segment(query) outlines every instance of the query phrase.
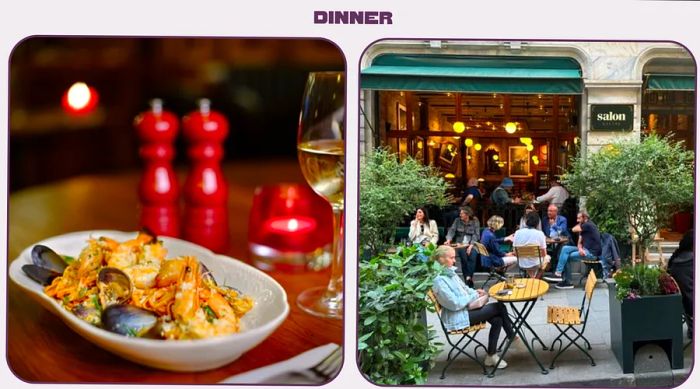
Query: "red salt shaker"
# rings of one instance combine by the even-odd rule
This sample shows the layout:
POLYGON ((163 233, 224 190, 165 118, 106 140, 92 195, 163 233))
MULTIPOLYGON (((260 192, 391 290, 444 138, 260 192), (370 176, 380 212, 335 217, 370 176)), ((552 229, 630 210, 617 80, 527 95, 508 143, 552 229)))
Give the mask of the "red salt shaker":
POLYGON ((179 190, 177 180, 171 163, 175 153, 172 144, 178 132, 179 123, 177 118, 173 113, 163 110, 161 99, 152 99, 151 104, 151 109, 136 116, 134 124, 142 144, 139 150, 141 157, 145 164, 139 185, 139 195, 141 206, 140 225, 149 229, 158 235, 177 237, 180 231, 178 202, 179 190))
POLYGON ((199 109, 190 113, 183 118, 183 127, 184 135, 189 143, 188 153, 192 166, 184 184, 185 214, 183 233, 185 239, 208 248, 217 253, 224 253, 228 247, 229 237, 227 202, 228 195, 227 186, 220 166, 224 153, 222 144, 228 133, 228 122, 223 115, 210 109, 210 101, 202 98, 199 102, 199 109))

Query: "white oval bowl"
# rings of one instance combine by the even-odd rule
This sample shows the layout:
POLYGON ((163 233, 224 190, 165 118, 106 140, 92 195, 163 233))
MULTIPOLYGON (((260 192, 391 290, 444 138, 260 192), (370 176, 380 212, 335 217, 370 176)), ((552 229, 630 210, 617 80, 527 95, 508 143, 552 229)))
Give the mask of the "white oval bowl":
MULTIPOLYGON (((32 263, 31 252, 33 245, 25 249, 11 264, 9 274, 11 279, 41 305, 61 318, 67 325, 84 338, 100 347, 131 361, 153 367, 173 371, 190 372, 214 369, 232 362, 267 338, 285 319, 289 312, 286 292, 276 281, 262 271, 233 258, 216 254, 201 246, 179 239, 159 236, 168 252, 168 258, 184 255, 195 255, 212 273, 218 284, 232 286, 253 298, 254 306, 241 320, 241 331, 235 334, 198 340, 162 340, 127 337, 98 328, 80 319, 60 305, 58 301, 44 294, 42 286, 27 276, 21 269, 22 265, 32 263)), ((81 249, 86 246, 90 237, 106 236, 121 241, 134 238, 136 233, 103 230, 76 232, 49 238, 37 243, 51 248, 59 254, 77 257, 81 249)))

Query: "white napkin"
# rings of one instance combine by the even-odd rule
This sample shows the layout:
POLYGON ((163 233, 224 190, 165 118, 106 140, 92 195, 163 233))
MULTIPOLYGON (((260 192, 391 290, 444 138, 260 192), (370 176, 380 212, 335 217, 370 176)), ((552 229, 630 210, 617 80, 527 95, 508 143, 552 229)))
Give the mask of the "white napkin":
MULTIPOLYGON (((260 383, 274 383, 271 379, 289 372, 300 371, 314 366, 320 362, 325 358, 339 346, 333 342, 304 352, 287 360, 256 369, 224 379, 219 383, 251 384, 260 383)), ((290 377, 281 377, 286 385, 290 383, 290 377)), ((303 382, 293 382, 296 383, 309 383, 318 384, 318 382, 306 382, 303 377, 299 377, 303 382)), ((281 385, 284 382, 276 382, 281 385)))

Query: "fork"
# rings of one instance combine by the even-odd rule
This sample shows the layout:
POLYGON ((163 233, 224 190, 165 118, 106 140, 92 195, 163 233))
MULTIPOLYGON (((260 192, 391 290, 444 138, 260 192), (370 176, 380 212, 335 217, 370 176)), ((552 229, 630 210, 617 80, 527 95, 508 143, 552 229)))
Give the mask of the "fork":
POLYGON ((338 373, 341 367, 343 358, 342 357, 342 347, 339 346, 333 350, 330 354, 317 364, 307 369, 309 371, 325 382, 335 377, 338 373))
POLYGON ((305 385, 314 384, 324 384, 337 375, 342 364, 343 358, 343 348, 335 344, 327 344, 316 349, 310 350, 288 360, 229 377, 221 381, 221 383, 256 384, 301 384, 305 385), (309 366, 309 358, 320 361, 313 366, 309 366))

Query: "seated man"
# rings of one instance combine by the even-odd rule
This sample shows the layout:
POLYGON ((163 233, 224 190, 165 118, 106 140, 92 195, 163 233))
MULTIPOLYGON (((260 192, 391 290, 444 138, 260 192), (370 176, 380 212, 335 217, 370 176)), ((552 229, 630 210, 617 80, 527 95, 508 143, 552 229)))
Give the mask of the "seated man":
POLYGON ((582 258, 595 256, 599 259, 602 253, 601 238, 599 231, 596 225, 590 221, 588 214, 582 211, 577 214, 577 225, 573 227, 572 232, 579 233, 578 246, 564 246, 561 250, 558 260, 556 271, 553 277, 544 277, 546 281, 559 282, 554 286, 558 289, 572 289, 571 276, 570 261, 580 261, 582 258))
POLYGON ((459 257, 463 276, 467 285, 473 288, 473 282, 472 278, 476 268, 476 262, 478 255, 478 250, 472 245, 479 240, 479 235, 480 227, 479 220, 475 218, 472 210, 469 206, 465 206, 460 209, 459 218, 455 220, 447 232, 445 244, 449 245, 453 243, 464 245, 455 251, 459 257))
POLYGON ((546 268, 550 261, 550 257, 546 252, 546 239, 544 233, 536 228, 540 222, 540 216, 535 212, 531 212, 526 215, 526 228, 522 228, 516 231, 513 240, 513 245, 515 248, 529 245, 537 245, 540 249, 540 255, 542 259, 542 263, 540 263, 540 257, 526 257, 518 256, 518 263, 521 269, 525 270, 531 278, 541 275, 546 268))
POLYGON ((569 233, 567 227, 567 221, 566 217, 559 215, 559 209, 555 204, 550 204, 547 209, 547 216, 542 222, 542 230, 545 236, 553 238, 556 237, 569 237, 569 233))

